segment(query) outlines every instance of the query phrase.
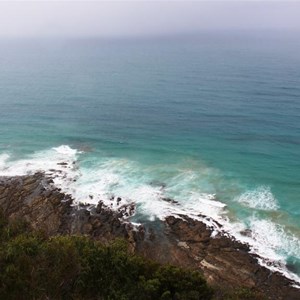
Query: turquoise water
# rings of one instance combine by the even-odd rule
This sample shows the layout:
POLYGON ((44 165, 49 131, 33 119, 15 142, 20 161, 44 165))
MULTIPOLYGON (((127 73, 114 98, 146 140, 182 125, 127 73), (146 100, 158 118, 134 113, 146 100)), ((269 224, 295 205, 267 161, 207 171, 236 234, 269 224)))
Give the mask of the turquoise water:
POLYGON ((80 201, 87 201, 91 192, 95 198, 113 193, 137 203, 137 214, 132 218, 137 222, 162 216, 160 209, 170 212, 173 208, 160 206, 162 197, 170 197, 180 202, 185 210, 218 216, 233 225, 232 232, 238 233, 245 227, 251 229, 257 252, 286 264, 295 272, 300 273, 300 39, 292 34, 241 34, 234 33, 204 33, 197 36, 131 40, 105 40, 89 39, 67 40, 0 40, 0 169, 2 173, 29 172, 31 162, 37 168, 43 169, 42 157, 49 162, 57 160, 53 147, 68 145, 69 149, 59 151, 66 160, 74 154, 76 161, 78 184, 70 187, 80 201), (225 208, 216 203, 209 204, 210 198, 225 204, 225 208), (70 155, 70 147, 78 151, 70 155))

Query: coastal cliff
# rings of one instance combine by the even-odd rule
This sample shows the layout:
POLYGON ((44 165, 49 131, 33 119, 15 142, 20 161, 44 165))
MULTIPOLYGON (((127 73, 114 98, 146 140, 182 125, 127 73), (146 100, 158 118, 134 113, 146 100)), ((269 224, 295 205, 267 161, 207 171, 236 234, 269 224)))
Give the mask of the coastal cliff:
MULTIPOLYGON (((163 264, 167 263, 186 268, 198 270, 202 273, 207 281, 215 290, 215 299, 223 299, 225 294, 240 289, 246 289, 253 292, 257 299, 299 299, 300 290, 294 287, 292 281, 279 274, 259 265, 256 256, 250 253, 249 247, 225 235, 219 235, 212 237, 212 229, 207 227, 203 222, 193 220, 183 215, 177 217, 169 216, 163 221, 157 220, 140 225, 134 225, 128 221, 128 217, 133 213, 134 209, 133 205, 123 206, 114 212, 107 206, 100 202, 95 206, 81 204, 75 205, 71 196, 63 193, 53 185, 51 178, 47 178, 43 173, 37 173, 32 175, 0 178, 0 205, 6 217, 11 220, 18 219, 25 220, 33 230, 40 230, 51 236, 62 235, 87 235, 104 243, 108 243, 116 238, 126 239, 129 243, 130 251, 163 264)), ((112 198, 111 201, 119 202, 119 199, 112 198)))

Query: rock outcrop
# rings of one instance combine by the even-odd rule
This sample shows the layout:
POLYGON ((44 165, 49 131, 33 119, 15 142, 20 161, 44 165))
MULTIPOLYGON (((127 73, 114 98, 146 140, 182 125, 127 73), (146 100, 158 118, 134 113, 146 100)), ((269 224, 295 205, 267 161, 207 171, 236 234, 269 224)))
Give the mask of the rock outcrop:
POLYGON ((128 238, 132 225, 120 221, 121 214, 118 215, 108 208, 100 203, 96 206, 82 205, 73 205, 71 197, 60 192, 60 190, 52 186, 52 180, 47 178, 41 173, 28 176, 10 177, 0 179, 0 205, 8 219, 21 218, 28 222, 33 229, 42 230, 49 235, 64 234, 86 234, 105 242, 117 237, 128 238))
MULTIPOLYGON (((201 222, 193 220, 184 215, 177 217, 169 216, 164 222, 158 220, 139 226, 134 226, 124 218, 135 209, 131 206, 121 208, 118 212, 114 212, 100 201, 97 206, 83 205, 74 205, 70 195, 66 195, 53 186, 51 179, 46 177, 41 172, 32 175, 13 177, 0 177, 0 206, 9 219, 20 218, 25 219, 33 229, 42 230, 50 235, 65 234, 85 234, 103 242, 107 242, 117 237, 122 237, 129 241, 132 251, 162 263, 169 263, 194 269, 200 270, 210 284, 217 288, 216 298, 222 299, 223 292, 237 288, 248 288, 269 299, 300 299, 300 290, 292 286, 293 282, 278 273, 274 273, 258 264, 256 256, 249 253, 248 246, 224 235, 211 236, 211 229, 201 222)), ((117 203, 120 198, 116 198, 117 203)))

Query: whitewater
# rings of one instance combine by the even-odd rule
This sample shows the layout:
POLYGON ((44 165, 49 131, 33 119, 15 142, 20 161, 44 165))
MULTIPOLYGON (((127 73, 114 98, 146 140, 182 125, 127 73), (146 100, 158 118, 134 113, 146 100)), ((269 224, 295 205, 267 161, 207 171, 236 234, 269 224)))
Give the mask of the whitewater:
POLYGON ((261 263, 273 270, 279 270, 299 282, 300 270, 300 137, 300 40, 292 34, 264 33, 241 34, 234 32, 212 33, 186 37, 181 36, 164 39, 121 40, 81 39, 60 40, 28 40, 0 39, 0 176, 28 175, 40 170, 53 179, 53 184, 64 192, 71 195, 75 202, 95 204, 100 200, 117 210, 115 202, 109 200, 113 197, 121 198, 121 204, 135 204, 135 213, 127 220, 136 223, 152 222, 170 215, 186 215, 204 222, 213 228, 214 235, 221 231, 251 246, 252 252, 260 255, 261 263))
MULTIPOLYGON (((260 256, 259 262, 273 271, 277 271, 300 284, 300 277, 286 269, 286 254, 300 257, 300 240, 281 226, 269 220, 264 220, 257 218, 254 211, 251 217, 245 220, 239 220, 235 218, 231 218, 226 204, 219 200, 215 194, 202 193, 201 189, 192 188, 199 175, 193 170, 184 168, 180 170, 170 178, 162 182, 150 177, 146 169, 141 170, 142 167, 135 162, 124 159, 106 158, 89 167, 81 167, 85 161, 80 159, 84 152, 73 149, 66 145, 35 153, 22 160, 10 160, 10 155, 6 153, 0 156, 0 176, 16 176, 29 175, 40 171, 53 180, 53 185, 72 197, 76 206, 81 203, 95 205, 101 201, 113 210, 117 210, 124 205, 132 204, 136 207, 134 215, 127 218, 136 225, 157 219, 163 220, 168 216, 172 215, 178 217, 182 215, 201 221, 214 230, 211 236, 216 236, 220 233, 233 237, 242 242, 249 244, 252 252, 260 256), (120 198, 118 202, 111 202, 112 197, 120 198)), ((272 211, 276 209, 276 201, 269 188, 265 187, 258 187, 256 191, 251 191, 241 194, 239 198, 234 200, 255 209, 272 211)))

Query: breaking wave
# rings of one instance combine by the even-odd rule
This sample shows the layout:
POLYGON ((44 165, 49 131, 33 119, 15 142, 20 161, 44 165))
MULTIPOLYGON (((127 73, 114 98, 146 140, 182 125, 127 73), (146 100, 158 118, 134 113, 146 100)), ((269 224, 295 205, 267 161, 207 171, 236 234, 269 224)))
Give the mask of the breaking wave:
POLYGON ((262 210, 277 210, 279 207, 277 201, 271 191, 270 187, 265 186, 261 186, 257 188, 258 189, 248 191, 239 196, 236 200, 238 202, 242 204, 251 208, 262 210))
MULTIPOLYGON (((48 150, 37 152, 23 159, 13 160, 8 153, 0 155, 0 176, 10 176, 31 174, 40 171, 53 179, 53 184, 67 194, 71 194, 75 202, 96 204, 101 200, 113 209, 117 209, 122 205, 134 203, 136 207, 136 219, 140 218, 152 220, 156 218, 163 219, 170 215, 178 216, 183 214, 203 222, 214 229, 213 235, 223 231, 250 245, 253 251, 261 256, 261 263, 273 270, 279 271, 288 277, 300 282, 300 278, 296 275, 289 272, 285 266, 287 256, 300 257, 300 239, 291 233, 286 231, 284 227, 269 220, 261 220, 254 215, 246 220, 230 221, 226 204, 217 200, 216 195, 202 192, 199 183, 203 174, 198 170, 189 169, 185 166, 166 173, 166 165, 156 165, 154 173, 153 166, 142 166, 138 163, 127 159, 106 157, 97 159, 87 156, 83 153, 66 145, 62 145, 48 150), (161 179, 153 178, 155 174, 165 174, 161 179), (110 201, 112 197, 119 197, 118 203, 110 201), (248 234, 240 233, 247 230, 248 234)), ((244 193, 234 200, 248 207, 261 210, 275 210, 279 208, 277 202, 269 187, 262 186, 244 193)), ((205 168, 204 173, 213 171, 205 168)))

